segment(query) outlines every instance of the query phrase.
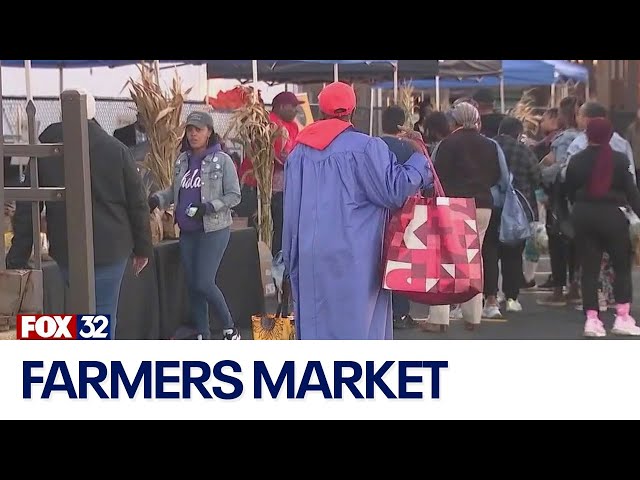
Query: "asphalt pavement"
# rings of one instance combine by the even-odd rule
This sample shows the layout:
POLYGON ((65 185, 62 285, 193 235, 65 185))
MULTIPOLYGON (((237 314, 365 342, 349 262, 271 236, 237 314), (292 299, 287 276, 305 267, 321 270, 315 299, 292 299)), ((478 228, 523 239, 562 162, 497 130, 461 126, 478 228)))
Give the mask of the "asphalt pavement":
MULTIPOLYGON (((499 320, 483 320, 479 328, 474 331, 464 330, 463 320, 452 320, 446 333, 435 333, 425 332, 418 328, 394 331, 394 338, 398 340, 467 340, 471 339, 486 340, 576 340, 583 339, 584 314, 573 305, 562 307, 553 307, 537 305, 536 300, 550 292, 535 290, 521 292, 520 301, 524 310, 518 313, 506 312, 503 305, 501 309, 504 318, 499 320)), ((606 337, 595 339, 584 339, 593 341, 610 339, 639 340, 640 337, 619 337, 609 333, 613 324, 615 314, 613 310, 600 314, 608 333, 606 337)), ((632 306, 632 315, 640 322, 640 268, 633 271, 634 297, 638 303, 632 306)), ((424 320, 428 316, 429 306, 412 303, 411 314, 415 320, 424 320)), ((543 258, 539 264, 537 278, 537 283, 543 283, 550 273, 548 258, 543 258)), ((251 331, 245 330, 241 332, 243 339, 251 339, 251 331)), ((267 305, 273 309, 274 305, 267 305)))

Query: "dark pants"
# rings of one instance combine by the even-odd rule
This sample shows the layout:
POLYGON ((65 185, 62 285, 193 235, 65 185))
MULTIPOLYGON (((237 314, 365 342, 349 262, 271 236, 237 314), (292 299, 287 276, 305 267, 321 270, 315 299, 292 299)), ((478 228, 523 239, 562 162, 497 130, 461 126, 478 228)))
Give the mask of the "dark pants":
POLYGON ((632 298, 631 264, 632 258, 632 247, 630 238, 628 221, 625 216, 616 206, 603 204, 585 204, 579 203, 574 206, 572 218, 576 232, 576 244, 582 267, 582 295, 584 311, 593 310, 598 311, 598 282, 603 251, 608 253, 615 274, 613 285, 614 294, 616 302, 620 304, 630 303, 632 298))
POLYGON ((558 288, 566 286, 567 282, 572 283, 576 280, 575 277, 577 254, 575 246, 575 241, 559 235, 549 235, 549 251, 552 275, 554 287, 558 288))
POLYGON ((213 308, 216 316, 222 324, 224 329, 234 328, 234 323, 224 296, 216 284, 216 277, 221 261, 229 242, 230 236, 230 229, 226 228, 221 230, 207 233, 201 232, 181 232, 179 239, 180 252, 189 294, 191 321, 193 326, 204 339, 210 339, 211 335, 208 311, 208 303, 213 308))
POLYGON ((482 253, 484 274, 484 292, 486 296, 496 296, 498 291, 498 284, 499 272, 498 263, 500 263, 503 280, 503 291, 506 298, 516 300, 518 297, 523 278, 523 271, 522 256, 526 242, 522 241, 515 245, 504 245, 499 240, 499 230, 502 210, 493 210, 484 240, 482 253))
POLYGON ((410 301, 404 296, 393 291, 392 296, 392 303, 393 317, 402 317, 409 314, 410 310, 410 301))
MULTIPOLYGON (((548 244, 551 269, 554 287, 559 288, 567 286, 567 281, 572 284, 575 280, 575 273, 577 265, 577 256, 574 241, 569 239, 565 236, 549 233, 548 238, 548 244)), ((547 232, 552 232, 554 228, 552 224, 552 216, 548 214, 546 224, 547 232)))
POLYGON ((236 207, 234 209, 238 216, 248 218, 248 226, 258 230, 257 219, 257 209, 258 205, 257 188, 245 185, 243 185, 241 191, 241 203, 236 207))
POLYGON ((271 211, 273 222, 272 249, 271 247, 272 256, 274 256, 281 251, 282 247, 283 214, 283 192, 274 192, 271 201, 271 211))
MULTIPOLYGON (((116 339, 117 316, 119 297, 121 285, 128 259, 124 259, 112 264, 104 265, 95 265, 94 269, 95 275, 95 290, 96 312, 81 312, 84 313, 106 314, 110 316, 110 327, 111 339, 116 339)), ((69 286, 69 272, 68 267, 59 265, 59 269, 66 284, 69 286)))

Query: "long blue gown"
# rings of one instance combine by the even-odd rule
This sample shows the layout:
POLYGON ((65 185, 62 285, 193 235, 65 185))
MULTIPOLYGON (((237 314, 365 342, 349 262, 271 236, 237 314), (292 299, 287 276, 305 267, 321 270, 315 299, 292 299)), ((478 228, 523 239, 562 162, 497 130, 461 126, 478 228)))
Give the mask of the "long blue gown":
POLYGON ((290 275, 298 339, 304 340, 380 340, 393 338, 391 292, 382 289, 382 248, 384 231, 390 210, 400 209, 405 201, 421 187, 431 186, 432 176, 424 155, 416 153, 402 166, 383 141, 358 132, 351 127, 346 130, 335 123, 341 120, 322 120, 305 128, 298 137, 296 146, 287 159, 285 172, 283 243, 283 256, 286 268, 290 275))

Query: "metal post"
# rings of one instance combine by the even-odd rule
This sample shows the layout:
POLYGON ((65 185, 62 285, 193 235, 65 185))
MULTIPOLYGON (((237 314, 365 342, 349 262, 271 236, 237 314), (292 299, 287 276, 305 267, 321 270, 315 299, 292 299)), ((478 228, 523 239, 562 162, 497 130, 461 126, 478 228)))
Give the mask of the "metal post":
POLYGON ((65 185, 66 193, 67 235, 68 239, 70 287, 68 313, 78 314, 95 312, 95 288, 92 205, 86 96, 72 89, 61 94, 63 126, 65 185))
MULTIPOLYGON (((4 130, 3 132, 4 114, 2 100, 2 71, 1 60, 0 63, 0 156, 3 160, 3 167, 0 172, 0 180, 2 188, 0 188, 0 201, 4 209, 5 197, 4 187, 5 183, 4 176, 4 130)), ((4 228, 3 230, 0 241, 1 261, 0 270, 6 270, 5 251, 5 243, 4 228)), ((4 219, 4 212, 3 217, 4 219)))
MULTIPOLYGON (((35 265, 35 270, 41 270, 41 246, 40 235, 41 231, 40 212, 40 202, 33 202, 31 206, 32 210, 33 245, 35 265)), ((36 122, 36 108, 32 99, 29 99, 26 108, 28 124, 28 141, 29 145, 34 145, 37 143, 35 126, 36 122)), ((29 159, 30 181, 30 187, 35 194, 39 186, 37 157, 31 155, 29 159)))

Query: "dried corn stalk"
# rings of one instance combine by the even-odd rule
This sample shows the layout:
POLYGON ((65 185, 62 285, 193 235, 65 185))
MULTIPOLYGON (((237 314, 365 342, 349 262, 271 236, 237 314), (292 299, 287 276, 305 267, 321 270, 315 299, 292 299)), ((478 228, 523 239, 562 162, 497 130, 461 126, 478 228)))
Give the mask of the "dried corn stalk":
POLYGON ((262 103, 253 94, 253 90, 249 87, 244 87, 250 95, 246 95, 246 105, 234 111, 224 138, 232 140, 243 145, 246 153, 253 163, 253 175, 257 182, 259 201, 258 221, 260 237, 271 249, 273 226, 271 211, 272 180, 275 157, 274 143, 277 138, 283 135, 282 129, 274 124, 269 119, 269 114, 262 103), (234 138, 229 138, 232 131, 234 138))
POLYGON ((144 161, 144 166, 160 189, 168 188, 172 184, 174 165, 184 132, 184 124, 180 121, 185 97, 191 90, 182 91, 181 83, 177 73, 168 92, 164 93, 156 78, 153 67, 144 63, 138 66, 141 77, 140 81, 129 80, 131 98, 135 102, 140 120, 144 126, 149 144, 149 150, 144 161))
POLYGON ((404 127, 411 129, 414 127, 412 122, 415 103, 414 96, 414 86, 410 83, 406 83, 401 86, 399 90, 399 105, 403 110, 405 114, 405 122, 404 127))
POLYGON ((517 118, 523 122, 524 132, 528 137, 534 138, 537 136, 542 118, 541 115, 536 114, 535 100, 531 94, 531 90, 523 91, 522 97, 511 111, 510 113, 513 117, 517 118))

